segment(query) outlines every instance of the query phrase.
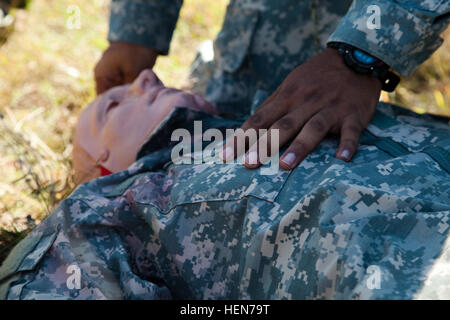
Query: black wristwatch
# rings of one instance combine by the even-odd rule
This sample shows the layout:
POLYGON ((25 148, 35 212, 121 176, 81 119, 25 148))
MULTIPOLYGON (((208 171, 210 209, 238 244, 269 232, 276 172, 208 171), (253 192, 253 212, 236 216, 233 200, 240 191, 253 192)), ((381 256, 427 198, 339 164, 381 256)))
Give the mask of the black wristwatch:
POLYGON ((347 66, 357 73, 361 74, 365 74, 376 77, 382 82, 382 90, 389 92, 393 92, 400 81, 400 77, 390 71, 390 67, 382 61, 359 49, 348 44, 339 42, 331 42, 327 44, 328 47, 337 49, 343 58, 344 61, 347 66))

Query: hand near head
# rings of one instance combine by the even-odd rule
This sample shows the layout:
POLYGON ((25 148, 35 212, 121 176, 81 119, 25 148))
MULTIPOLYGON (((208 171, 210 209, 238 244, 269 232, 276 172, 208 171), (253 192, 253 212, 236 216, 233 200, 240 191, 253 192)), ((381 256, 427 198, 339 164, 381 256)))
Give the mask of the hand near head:
POLYGON ((216 108, 200 96, 172 88, 165 87, 153 71, 147 69, 142 71, 136 79, 130 84, 114 87, 99 95, 83 112, 78 122, 75 132, 73 154, 73 161, 75 172, 75 182, 81 183, 100 176, 102 168, 114 173, 124 170, 134 162, 139 149, 152 133, 172 111, 176 107, 183 107, 216 115, 216 108))
POLYGON ((94 71, 96 84, 97 93, 100 94, 113 87, 129 83, 135 80, 142 70, 153 68, 159 53, 153 49, 138 45, 124 42, 111 42, 109 48, 104 52, 102 57, 97 64, 94 71))
MULTIPOLYGON (((345 65, 342 58, 335 49, 328 48, 291 72, 272 96, 268 98, 242 126, 242 130, 255 129, 269 129, 264 141, 271 141, 270 129, 279 129, 279 147, 281 148, 292 140, 286 151, 280 157, 280 167, 289 170, 295 168, 312 152, 328 133, 340 134, 340 142, 336 155, 341 160, 348 161, 352 158, 357 149, 361 132, 365 129, 374 114, 381 90, 381 82, 376 78, 355 73, 345 65)), ((249 168, 258 168, 261 163, 257 147, 257 142, 246 152, 245 165, 249 168)), ((224 150, 228 150, 232 153, 232 140, 224 146, 224 150)), ((238 155, 233 154, 229 155, 224 151, 224 158, 229 160, 238 155)), ((236 146, 234 142, 234 153, 237 153, 236 146)), ((266 150, 272 150, 270 144, 266 150)))

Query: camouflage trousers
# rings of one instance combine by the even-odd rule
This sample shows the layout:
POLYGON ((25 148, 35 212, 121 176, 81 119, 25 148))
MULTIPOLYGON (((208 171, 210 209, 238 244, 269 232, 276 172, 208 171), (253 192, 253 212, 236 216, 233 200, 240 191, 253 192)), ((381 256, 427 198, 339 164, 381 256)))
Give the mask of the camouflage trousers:
POLYGON ((294 170, 265 175, 237 164, 174 164, 170 162, 170 148, 154 147, 164 140, 164 130, 173 127, 174 112, 149 140, 149 149, 126 171, 92 181, 81 186, 13 250, 0 269, 0 297, 10 299, 377 299, 450 298, 450 253, 449 249, 450 199, 450 127, 447 119, 413 113, 392 105, 380 103, 374 118, 363 134, 357 154, 351 162, 345 163, 334 157, 338 141, 329 137, 294 170))

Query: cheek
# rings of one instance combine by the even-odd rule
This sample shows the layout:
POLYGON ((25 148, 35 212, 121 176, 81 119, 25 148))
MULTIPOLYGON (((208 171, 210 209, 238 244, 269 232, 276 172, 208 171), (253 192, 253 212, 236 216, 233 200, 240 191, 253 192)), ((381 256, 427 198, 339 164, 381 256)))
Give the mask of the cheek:
POLYGON ((163 120, 168 113, 166 109, 157 104, 152 104, 141 98, 140 100, 128 105, 120 106, 112 110, 108 118, 108 122, 109 130, 114 130, 116 135, 120 135, 124 134, 138 136, 143 134, 163 120))
POLYGON ((135 148, 141 141, 147 132, 149 115, 144 113, 141 108, 137 108, 136 105, 132 108, 119 108, 112 110, 107 122, 102 132, 101 137, 102 143, 106 149, 113 150, 114 154, 121 151, 125 152, 129 152, 135 148))
POLYGON ((111 130, 112 127, 115 131, 120 132, 120 130, 125 130, 132 125, 133 119, 137 118, 136 117, 134 108, 130 104, 120 105, 110 110, 107 115, 107 119, 105 127, 105 130, 111 130))

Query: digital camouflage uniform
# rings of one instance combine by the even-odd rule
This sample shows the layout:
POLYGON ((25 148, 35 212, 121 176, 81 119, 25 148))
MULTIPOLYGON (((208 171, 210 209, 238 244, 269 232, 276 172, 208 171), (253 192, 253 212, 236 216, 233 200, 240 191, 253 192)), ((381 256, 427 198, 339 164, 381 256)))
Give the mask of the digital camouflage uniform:
MULTIPOLYGON (((440 34, 449 24, 450 1, 446 0, 361 0, 357 1, 343 0, 339 1, 327 0, 230 0, 223 27, 215 42, 215 61, 206 96, 208 100, 216 103, 223 116, 235 119, 239 116, 246 117, 253 98, 258 90, 273 92, 294 68, 321 51, 328 41, 338 41, 351 44, 381 59, 401 75, 408 76, 442 44, 440 34), (368 24, 373 23, 371 6, 378 6, 380 17, 380 29, 369 29, 368 24)), ((170 41, 178 16, 182 4, 182 0, 113 0, 111 6, 110 31, 108 37, 110 41, 123 41, 136 43, 156 49, 163 54, 168 54, 170 41)))
MULTIPOLYGON (((14 249, 0 269, 0 298, 17 299, 225 299, 373 299, 450 298, 450 128, 448 119, 418 114, 381 102, 371 123, 363 133, 358 151, 349 164, 333 157, 339 141, 330 136, 294 170, 262 175, 259 170, 249 170, 239 164, 175 164, 171 162, 171 134, 176 127, 192 130, 193 120, 202 120, 203 128, 236 128, 277 86, 295 66, 317 53, 331 34, 331 39, 350 43, 381 58, 401 74, 408 75, 440 45, 439 35, 448 21, 449 1, 356 1, 351 7, 348 1, 286 1, 273 1, 231 1, 223 28, 215 44, 215 61, 206 96, 219 107, 222 117, 213 117, 183 108, 176 108, 150 137, 137 156, 137 160, 128 170, 81 185, 57 209, 14 249), (366 6, 375 4, 381 7, 381 30, 365 30, 366 6), (79 283, 73 278, 79 274, 79 283)), ((110 40, 125 40, 150 46, 166 53, 181 1, 112 1, 110 40)))

